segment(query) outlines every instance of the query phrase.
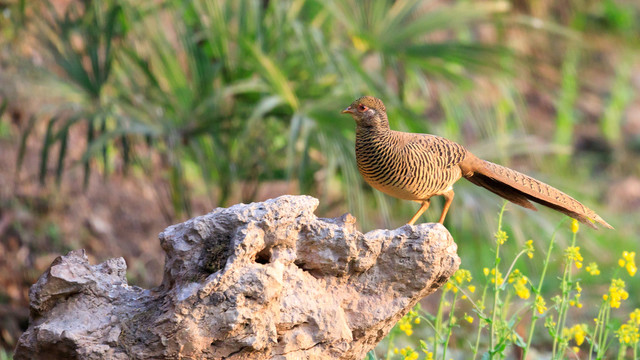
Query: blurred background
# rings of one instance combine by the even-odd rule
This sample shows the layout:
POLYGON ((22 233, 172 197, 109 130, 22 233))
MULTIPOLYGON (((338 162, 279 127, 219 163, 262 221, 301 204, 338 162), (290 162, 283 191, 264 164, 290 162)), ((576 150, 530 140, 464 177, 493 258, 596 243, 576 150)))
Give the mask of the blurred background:
MULTIPOLYGON (((502 1, 438 0, 357 1, 353 0, 161 0, 141 2, 130 0, 0 0, 0 349, 0 358, 9 357, 28 320, 28 288, 56 257, 78 247, 86 249, 93 263, 120 256, 127 260, 129 283, 149 288, 160 284, 164 258, 156 236, 168 225, 240 202, 259 201, 285 194, 307 194, 321 199, 316 214, 324 218, 352 212, 362 231, 402 226, 415 212, 419 204, 397 200, 375 191, 362 181, 355 166, 353 120, 339 112, 360 95, 375 95, 386 103, 392 129, 437 134, 461 143, 478 156, 522 171, 567 192, 602 215, 616 230, 580 229, 579 240, 586 263, 596 259, 602 268, 613 266, 623 250, 637 250, 640 231, 640 3, 632 0, 524 0, 502 1)), ((478 273, 493 261, 491 247, 502 199, 461 179, 446 224, 457 242, 464 267, 478 273)), ((504 222, 511 239, 504 248, 517 252, 529 238, 541 249, 565 216, 546 209, 533 212, 509 204, 504 222)), ((436 221, 443 201, 437 197, 419 222, 436 221)), ((640 283, 629 282, 630 306, 640 306, 640 283)), ((607 289, 609 279, 588 281, 597 297, 607 289)), ((542 261, 523 263, 528 274, 536 274, 542 261)), ((558 236, 562 245, 569 239, 568 231, 558 236)))

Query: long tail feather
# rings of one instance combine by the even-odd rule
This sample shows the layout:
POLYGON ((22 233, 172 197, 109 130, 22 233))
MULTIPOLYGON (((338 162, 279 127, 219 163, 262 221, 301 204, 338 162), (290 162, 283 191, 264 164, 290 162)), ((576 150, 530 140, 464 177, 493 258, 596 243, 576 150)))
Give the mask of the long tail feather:
POLYGON ((483 187, 516 204, 531 209, 535 209, 530 200, 563 213, 583 223, 595 228, 594 222, 597 222, 608 228, 614 228, 593 211, 565 193, 533 178, 511 169, 472 156, 460 164, 465 178, 476 185, 483 187))

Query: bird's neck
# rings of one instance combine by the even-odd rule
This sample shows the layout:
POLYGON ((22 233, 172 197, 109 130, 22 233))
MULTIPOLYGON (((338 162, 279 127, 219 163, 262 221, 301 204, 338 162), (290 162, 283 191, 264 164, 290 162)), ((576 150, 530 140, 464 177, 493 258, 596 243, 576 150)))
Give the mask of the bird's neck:
POLYGON ((358 126, 356 128, 356 152, 367 151, 374 149, 383 148, 391 144, 392 132, 388 127, 382 127, 378 126, 374 127, 358 126))
POLYGON ((364 126, 358 125, 356 128, 356 138, 365 139, 388 136, 391 131, 388 126, 364 126))

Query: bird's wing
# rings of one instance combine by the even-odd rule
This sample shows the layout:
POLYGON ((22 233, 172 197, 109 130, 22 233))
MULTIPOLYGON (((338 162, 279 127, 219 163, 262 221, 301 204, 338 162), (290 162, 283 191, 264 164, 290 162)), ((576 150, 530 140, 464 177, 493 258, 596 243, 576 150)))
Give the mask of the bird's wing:
POLYGON ((448 169, 454 167, 464 160, 467 155, 467 150, 461 145, 442 137, 425 134, 412 134, 412 139, 406 144, 416 151, 424 151, 433 161, 437 163, 439 168, 444 169, 448 169))

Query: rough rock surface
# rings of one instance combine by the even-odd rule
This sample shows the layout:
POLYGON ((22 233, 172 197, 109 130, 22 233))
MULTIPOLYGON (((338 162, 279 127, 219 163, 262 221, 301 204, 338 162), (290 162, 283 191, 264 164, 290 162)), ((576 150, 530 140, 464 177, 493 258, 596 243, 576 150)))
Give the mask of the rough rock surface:
POLYGON ((98 265, 90 265, 83 250, 74 251, 55 260, 30 291, 31 325, 19 340, 15 359, 321 359, 360 359, 382 339, 399 319, 419 300, 445 283, 459 265, 456 246, 447 230, 439 224, 406 225, 395 230, 377 230, 364 234, 357 231, 354 218, 348 214, 332 219, 317 218, 313 213, 319 201, 309 196, 283 196, 266 202, 215 209, 211 213, 168 228, 159 236, 166 258, 163 283, 157 288, 148 290, 128 285, 125 278, 126 264, 122 258, 112 259, 98 265))

